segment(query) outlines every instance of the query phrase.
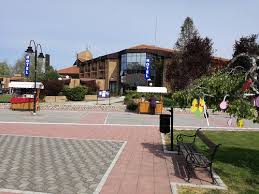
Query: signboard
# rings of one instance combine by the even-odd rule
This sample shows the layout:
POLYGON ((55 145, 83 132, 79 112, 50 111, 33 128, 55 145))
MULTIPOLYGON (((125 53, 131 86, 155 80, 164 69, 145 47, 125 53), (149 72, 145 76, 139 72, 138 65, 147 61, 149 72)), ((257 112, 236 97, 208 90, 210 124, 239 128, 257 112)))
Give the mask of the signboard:
POLYGON ((167 93, 167 88, 165 87, 153 87, 147 86, 149 87, 145 86, 137 86, 137 92, 148 93, 167 93))
POLYGON ((106 98, 110 97, 110 91, 106 90, 108 91, 104 90, 100 90, 99 92, 98 90, 98 98, 106 98))
POLYGON ((151 79, 150 78, 150 59, 148 58, 146 59, 145 68, 145 80, 151 79))
POLYGON ((27 55, 25 57, 25 64, 24 75, 27 77, 29 77, 30 71, 29 73, 30 63, 30 57, 31 56, 27 55))

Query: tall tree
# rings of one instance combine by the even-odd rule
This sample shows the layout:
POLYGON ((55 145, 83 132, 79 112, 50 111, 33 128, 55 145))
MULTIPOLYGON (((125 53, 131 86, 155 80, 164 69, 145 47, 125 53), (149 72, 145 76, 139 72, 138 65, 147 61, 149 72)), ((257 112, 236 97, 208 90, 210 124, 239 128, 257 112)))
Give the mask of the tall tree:
POLYGON ((170 84, 172 90, 177 90, 182 89, 189 85, 192 81, 202 76, 207 74, 210 66, 213 50, 212 46, 213 46, 212 40, 207 37, 203 38, 196 34, 193 38, 188 41, 184 47, 182 52, 177 52, 173 53, 172 58, 172 63, 167 67, 166 72, 166 76, 167 80, 170 84))
POLYGON ((184 72, 183 73, 186 77, 186 84, 187 84, 200 77, 207 74, 210 66, 211 65, 211 61, 213 50, 212 46, 213 46, 212 40, 207 37, 203 38, 198 35, 195 35, 187 44, 185 47, 182 57, 182 65, 186 67, 184 72))
MULTIPOLYGON (((19 74, 24 75, 25 62, 25 58, 24 56, 22 57, 16 61, 15 65, 13 67, 13 74, 19 74)), ((33 79, 34 81, 34 73, 35 69, 34 56, 31 56, 30 59, 30 74, 28 79, 32 81, 33 79)), ((37 65, 37 75, 38 77, 42 77, 42 72, 43 66, 45 62, 44 60, 42 61, 39 59, 38 58, 37 65)))
MULTIPOLYGON (((259 56, 259 45, 256 41, 258 37, 259 36, 255 34, 251 34, 253 35, 241 37, 239 40, 235 41, 235 43, 233 47, 233 57, 234 57, 240 56, 229 66, 231 68, 238 67, 236 66, 245 68, 244 69, 244 71, 248 71, 251 67, 252 65, 252 61, 251 61, 249 56, 259 56), (239 55, 245 54, 247 55, 241 56, 239 55)), ((259 66, 259 61, 257 63, 259 66)))
POLYGON ((182 26, 181 27, 181 31, 178 39, 175 45, 177 49, 179 49, 180 51, 184 51, 183 50, 188 43, 193 37, 198 35, 198 32, 195 26, 194 25, 193 20, 189 17, 187 17, 184 22, 182 26))
POLYGON ((241 37, 237 42, 236 40, 234 46, 233 51, 234 49, 233 57, 237 56, 238 54, 245 53, 251 55, 259 55, 259 45, 256 41, 259 35, 253 34, 249 36, 241 37))
POLYGON ((8 62, 2 61, 4 62, 0 62, 0 76, 11 76, 11 66, 6 63, 8 62))
POLYGON ((21 74, 21 76, 24 72, 25 60, 23 56, 22 58, 18 59, 14 65, 12 70, 13 72, 11 73, 16 74, 21 74))

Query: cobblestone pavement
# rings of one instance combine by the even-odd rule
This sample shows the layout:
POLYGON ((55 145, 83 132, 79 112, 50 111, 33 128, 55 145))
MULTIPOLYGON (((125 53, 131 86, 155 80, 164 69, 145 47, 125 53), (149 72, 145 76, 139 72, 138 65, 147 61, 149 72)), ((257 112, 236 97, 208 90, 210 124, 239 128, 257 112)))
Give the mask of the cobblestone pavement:
POLYGON ((123 144, 123 142, 115 141, 93 140, 64 139, 58 138, 50 138, 23 136, 0 135, 0 188, 5 189, 39 192, 61 194, 82 194, 93 193, 95 190, 123 144))
MULTIPOLYGON (((126 106, 122 104, 111 105, 107 105, 103 104, 95 105, 89 104, 91 105, 81 103, 83 104, 76 103, 78 104, 62 103, 41 103, 40 105, 40 109, 42 110, 46 110, 71 111, 111 111, 116 111, 125 112, 126 108, 126 106)), ((0 103, 0 109, 10 109, 10 103, 0 103)))

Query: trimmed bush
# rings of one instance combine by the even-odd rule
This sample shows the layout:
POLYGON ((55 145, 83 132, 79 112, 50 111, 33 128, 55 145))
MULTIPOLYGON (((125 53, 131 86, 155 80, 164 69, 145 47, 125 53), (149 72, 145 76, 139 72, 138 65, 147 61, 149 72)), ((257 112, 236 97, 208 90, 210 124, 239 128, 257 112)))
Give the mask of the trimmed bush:
POLYGON ((126 104, 126 105, 132 101, 134 99, 140 99, 143 95, 145 99, 148 100, 154 95, 157 100, 161 99, 160 98, 160 94, 150 93, 141 93, 134 91, 128 91, 125 93, 127 93, 124 99, 124 104, 126 104))
POLYGON ((168 97, 164 97, 163 100, 163 104, 164 102, 163 106, 166 107, 170 107, 174 105, 174 102, 172 98, 168 97))
POLYGON ((12 98, 12 95, 8 94, 2 94, 4 95, 0 95, 0 103, 9 103, 11 98, 12 98))
POLYGON ((75 101, 83 101, 85 97, 85 96, 87 93, 87 88, 83 86, 78 86, 74 88, 70 88, 66 87, 65 88, 63 92, 65 96, 66 96, 68 100, 75 101))
POLYGON ((127 107, 127 110, 132 111, 136 111, 138 107, 138 105, 132 101, 133 102, 128 103, 126 107, 127 107))

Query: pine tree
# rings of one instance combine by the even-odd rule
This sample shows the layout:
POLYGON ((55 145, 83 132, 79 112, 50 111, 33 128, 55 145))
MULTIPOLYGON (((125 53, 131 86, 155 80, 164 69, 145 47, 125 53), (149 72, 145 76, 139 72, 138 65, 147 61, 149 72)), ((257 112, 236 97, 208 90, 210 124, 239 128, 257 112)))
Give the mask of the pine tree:
POLYGON ((184 22, 182 26, 181 27, 181 31, 178 39, 175 45, 178 50, 183 51, 185 47, 188 43, 193 37, 198 35, 198 32, 195 26, 194 25, 193 20, 189 17, 187 17, 184 22))

